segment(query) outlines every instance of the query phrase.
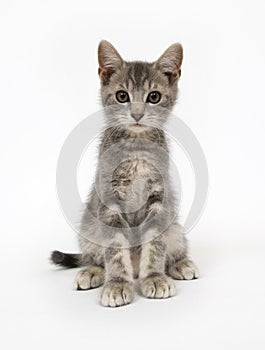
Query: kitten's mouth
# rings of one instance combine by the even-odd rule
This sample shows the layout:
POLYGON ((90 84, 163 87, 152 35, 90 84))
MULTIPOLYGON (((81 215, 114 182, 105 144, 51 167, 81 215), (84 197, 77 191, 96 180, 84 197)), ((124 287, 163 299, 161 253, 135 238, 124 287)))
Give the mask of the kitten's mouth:
POLYGON ((147 127, 146 125, 138 123, 138 122, 134 123, 129 125, 129 129, 135 132, 139 132, 144 131, 147 127))
POLYGON ((136 122, 136 123, 131 124, 130 127, 141 128, 146 127, 146 125, 136 122))

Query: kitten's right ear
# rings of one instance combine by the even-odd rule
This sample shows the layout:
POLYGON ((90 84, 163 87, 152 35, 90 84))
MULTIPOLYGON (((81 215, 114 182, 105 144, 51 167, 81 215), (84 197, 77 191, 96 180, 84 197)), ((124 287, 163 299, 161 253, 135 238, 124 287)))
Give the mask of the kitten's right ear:
POLYGON ((107 79, 108 80, 115 70, 121 66, 123 61, 121 57, 115 48, 107 41, 104 40, 99 43, 98 52, 98 57, 99 67, 98 72, 99 76, 105 80, 107 79))

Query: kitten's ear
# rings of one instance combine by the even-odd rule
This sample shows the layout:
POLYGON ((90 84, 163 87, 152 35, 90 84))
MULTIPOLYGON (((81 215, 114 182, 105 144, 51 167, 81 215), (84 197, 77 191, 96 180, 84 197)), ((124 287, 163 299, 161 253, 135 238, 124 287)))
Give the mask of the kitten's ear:
POLYGON ((115 70, 120 66, 121 66, 123 61, 121 57, 115 48, 107 41, 104 40, 99 43, 98 52, 98 58, 99 66, 98 73, 101 78, 108 79, 115 70))
POLYGON ((158 68, 166 75, 168 76, 170 84, 171 83, 172 83, 181 76, 181 67, 183 56, 183 50, 182 45, 178 43, 174 43, 169 47, 155 63, 158 68))

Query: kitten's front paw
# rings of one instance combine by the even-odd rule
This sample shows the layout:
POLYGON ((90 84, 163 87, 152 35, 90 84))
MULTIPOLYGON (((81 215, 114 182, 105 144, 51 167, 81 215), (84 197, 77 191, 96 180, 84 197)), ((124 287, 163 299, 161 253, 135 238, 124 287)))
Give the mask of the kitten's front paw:
POLYGON ((144 296, 148 298, 166 298, 174 296, 176 294, 176 290, 174 282, 170 277, 160 274, 162 275, 159 275, 148 277, 142 280, 140 283, 141 290, 144 296))
POLYGON ((184 260, 178 261, 174 263, 170 266, 168 270, 168 274, 175 279, 183 280, 187 280, 196 279, 199 277, 199 273, 198 269, 194 263, 191 260, 185 259, 184 260))
POLYGON ((100 301, 103 306, 114 307, 116 307, 128 304, 133 300, 133 284, 129 282, 107 282, 103 287, 100 297, 100 301))
POLYGON ((102 267, 98 266, 91 266, 87 268, 78 272, 75 282, 75 288, 78 290, 86 290, 98 287, 104 283, 104 270, 102 267))

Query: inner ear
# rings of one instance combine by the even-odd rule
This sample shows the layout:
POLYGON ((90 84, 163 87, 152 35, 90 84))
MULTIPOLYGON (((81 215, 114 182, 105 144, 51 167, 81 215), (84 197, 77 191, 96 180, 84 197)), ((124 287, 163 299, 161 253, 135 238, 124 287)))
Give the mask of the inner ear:
POLYGON ((117 50, 107 41, 104 40, 100 42, 98 49, 98 60, 99 66, 98 73, 101 78, 105 79, 109 79, 112 74, 122 65, 123 61, 117 50))
POLYGON ((178 79, 180 77, 181 73, 181 68, 183 57, 183 49, 181 44, 177 43, 175 43, 170 46, 160 57, 155 63, 155 64, 168 78, 170 83, 172 83, 178 79))

